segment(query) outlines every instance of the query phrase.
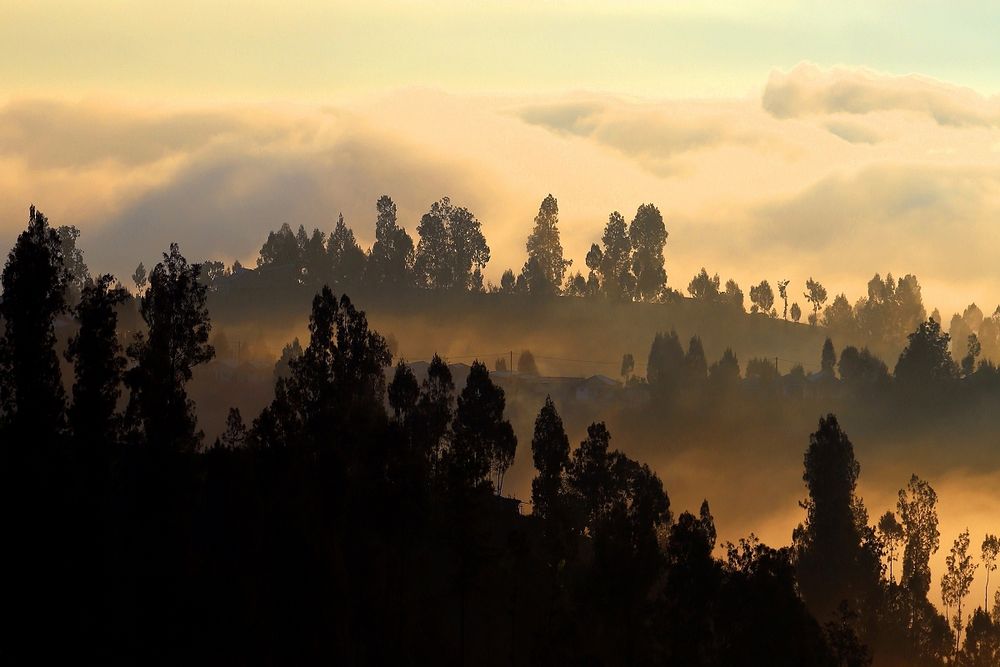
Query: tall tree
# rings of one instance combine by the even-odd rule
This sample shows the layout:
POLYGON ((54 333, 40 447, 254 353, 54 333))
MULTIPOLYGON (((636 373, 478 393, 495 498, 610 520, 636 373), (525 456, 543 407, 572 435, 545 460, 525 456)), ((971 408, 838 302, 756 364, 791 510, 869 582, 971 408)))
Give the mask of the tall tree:
POLYGON ((120 425, 116 410, 121 391, 121 382, 126 363, 117 334, 117 306, 126 300, 127 294, 111 275, 103 275, 83 288, 77 312, 80 328, 76 335, 69 340, 66 358, 74 364, 75 380, 72 390, 73 402, 69 412, 70 427, 78 441, 94 445, 106 445, 117 441, 120 425))
POLYGON ((984 570, 986 572, 984 609, 989 609, 989 591, 990 577, 991 573, 996 571, 998 566, 998 558, 1000 558, 1000 538, 992 534, 987 534, 981 546, 981 558, 984 570))
POLYGON ((534 221, 534 227, 526 242, 526 247, 528 258, 525 265, 527 271, 528 264, 534 261, 538 280, 556 290, 561 286, 566 269, 572 264, 572 260, 564 260, 558 225, 558 204, 555 197, 549 193, 542 202, 534 221))
POLYGON ((970 536, 968 528, 956 538, 946 560, 947 572, 942 585, 945 598, 956 606, 956 614, 953 620, 956 636, 954 650, 958 653, 963 625, 963 607, 964 599, 968 596, 974 576, 975 571, 978 565, 973 562, 972 556, 969 552, 970 544, 970 536))
POLYGON ((473 267, 481 272, 490 259, 490 250, 482 233, 480 221, 467 208, 454 206, 446 196, 432 205, 429 211, 422 217, 417 229, 420 239, 417 246, 414 270, 418 278, 425 286, 434 288, 471 290, 475 285, 473 267))
POLYGON ((602 239, 604 247, 599 260, 600 283, 606 295, 616 300, 630 300, 633 296, 635 284, 631 261, 632 245, 625 220, 618 211, 610 213, 608 222, 605 227, 602 239))
POLYGON ((777 285, 779 293, 779 297, 782 299, 784 307, 783 314, 783 319, 788 320, 789 311, 787 287, 791 281, 787 279, 777 281, 777 285))
POLYGON ((633 249, 632 262, 632 270, 636 280, 636 293, 639 298, 647 301, 654 300, 660 296, 666 285, 667 277, 664 267, 664 255, 663 250, 668 236, 661 213, 657 207, 652 204, 642 204, 638 209, 629 227, 629 238, 633 249))
POLYGON ((353 230, 346 225, 342 214, 340 214, 334 231, 330 234, 327 244, 327 255, 333 284, 341 286, 355 284, 360 280, 364 271, 366 259, 364 252, 356 241, 353 230))
POLYGON ((813 309, 813 313, 810 318, 810 324, 816 325, 818 318, 818 314, 827 300, 828 296, 827 291, 823 285, 810 277, 805 284, 807 290, 804 294, 806 300, 812 304, 813 309))
POLYGON ((880 519, 877 525, 877 530, 889 568, 889 578, 891 583, 894 583, 894 577, 893 564, 898 560, 897 556, 898 550, 904 539, 904 527, 898 522, 894 513, 890 511, 886 511, 880 519))
POLYGON ((158 451, 193 451, 201 441, 202 434, 196 430, 195 408, 184 387, 192 376, 192 367, 211 360, 215 351, 208 343, 211 326, 206 305, 207 288, 199 281, 200 265, 189 265, 176 244, 171 244, 169 253, 164 253, 162 261, 156 265, 150 275, 148 288, 140 300, 140 313, 148 328, 148 335, 139 334, 129 346, 128 353, 136 365, 126 373, 125 381, 130 391, 128 414, 132 416, 134 425, 140 429, 148 445, 158 451))
POLYGON ((501 494, 504 476, 513 460, 517 442, 509 421, 504 418, 505 400, 504 391, 492 382, 485 364, 477 361, 472 364, 466 385, 458 398, 453 428, 454 436, 450 447, 445 454, 443 462, 450 488, 460 494, 479 489, 490 488, 501 494))
POLYGON ((414 246, 412 238, 397 222, 397 207, 389 196, 383 194, 376 203, 377 214, 375 228, 375 242, 372 247, 368 263, 368 269, 376 284, 401 285, 411 282, 414 257, 414 246))
POLYGON ((843 601, 847 601, 851 608, 856 610, 867 601, 877 582, 877 562, 861 542, 867 522, 860 499, 856 495, 856 486, 861 467, 855 458, 852 443, 840 427, 836 417, 832 414, 820 419, 818 430, 810 436, 810 443, 805 455, 803 477, 810 496, 802 504, 807 513, 805 524, 796 529, 795 539, 798 553, 797 572, 804 599, 820 620, 831 618, 843 601))
POLYGON ((906 537, 903 558, 903 570, 901 582, 912 594, 920 598, 926 598, 931 585, 930 558, 938 549, 940 536, 936 509, 937 495, 931 486, 925 481, 913 474, 906 489, 899 491, 897 507, 906 537))
POLYGON ((532 443, 533 462, 538 474, 532 481, 532 501, 533 513, 544 519, 550 518, 554 514, 559 512, 562 503, 564 477, 568 469, 570 449, 562 420, 557 411, 551 397, 547 396, 544 404, 535 421, 532 443))
POLYGON ((57 354, 54 321, 66 308, 65 296, 67 277, 63 264, 61 243, 58 235, 50 226, 46 217, 32 206, 27 229, 19 235, 9 255, 0 279, 3 289, 0 311, 4 325, 3 343, 6 368, 0 369, 7 377, 9 384, 8 417, 15 432, 23 435, 31 433, 33 442, 48 442, 60 431, 65 421, 65 397, 57 354))
POLYGON ((685 355, 676 331, 672 330, 669 334, 657 333, 652 343, 647 362, 647 381, 653 390, 663 395, 670 395, 679 386, 683 372, 685 355))
POLYGON ((837 364, 837 356, 831 339, 827 337, 824 342, 821 353, 821 371, 828 374, 833 375, 837 364))
POLYGON ((77 303, 84 288, 91 278, 88 268, 83 258, 83 253, 77 244, 81 232, 76 226, 64 226, 57 227, 56 232, 59 237, 63 261, 67 276, 67 287, 69 291, 69 299, 71 303, 77 303))

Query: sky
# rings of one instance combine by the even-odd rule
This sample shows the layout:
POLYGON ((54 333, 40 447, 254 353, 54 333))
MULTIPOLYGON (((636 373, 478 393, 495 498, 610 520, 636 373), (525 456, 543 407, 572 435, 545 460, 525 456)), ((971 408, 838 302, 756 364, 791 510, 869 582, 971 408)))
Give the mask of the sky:
POLYGON ((148 265, 175 239, 194 257, 251 262, 268 230, 285 222, 330 230, 341 210, 363 244, 372 242, 375 199, 384 192, 392 195, 411 234, 431 202, 447 194, 479 215, 492 250, 488 279, 524 263, 524 240, 541 199, 550 192, 559 199, 564 245, 577 270, 613 209, 630 217, 644 201, 659 205, 670 233, 666 253, 669 285, 682 290, 701 266, 743 285, 786 278, 801 286, 809 276, 856 301, 873 273, 917 274, 928 306, 948 315, 974 301, 989 313, 1000 303, 1000 274, 995 257, 1000 235, 1000 47, 997 3, 859 2, 667 2, 270 2, 0 2, 0 252, 10 246, 33 202, 57 224, 75 224, 92 268, 128 275, 140 259, 148 265))

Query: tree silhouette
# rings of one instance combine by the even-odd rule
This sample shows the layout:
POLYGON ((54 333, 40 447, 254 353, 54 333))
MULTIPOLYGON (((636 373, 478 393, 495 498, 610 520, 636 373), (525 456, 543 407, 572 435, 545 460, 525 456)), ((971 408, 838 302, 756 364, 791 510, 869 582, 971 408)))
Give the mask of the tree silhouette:
POLYGON ((412 282, 412 270, 414 258, 414 247, 413 240, 405 230, 397 224, 397 211, 395 203, 386 195, 382 195, 376 203, 377 215, 375 226, 375 241, 372 246, 367 266, 369 274, 376 284, 393 285, 403 285, 412 282))
POLYGON ((803 479, 809 491, 809 498, 801 504, 807 511, 806 523, 796 530, 797 572, 804 599, 819 619, 831 619, 843 600, 853 609, 859 609, 870 597, 877 581, 875 570, 877 561, 862 542, 862 531, 867 527, 861 502, 855 494, 860 465, 855 458, 852 444, 833 414, 820 419, 818 430, 810 436, 810 444, 805 454, 803 479))
POLYGON ((334 284, 341 286, 352 284, 358 280, 365 268, 366 257, 356 240, 352 229, 346 226, 343 215, 340 214, 335 228, 327 241, 326 252, 328 258, 330 277, 334 284))
POLYGON ((694 299, 709 302, 713 302, 718 301, 720 280, 718 273, 710 277, 706 269, 703 267, 700 273, 693 277, 688 286, 688 291, 694 299))
POLYGON ((629 227, 629 239, 633 250, 632 261, 632 271, 635 277, 637 295, 640 299, 651 301, 659 297, 666 285, 667 278, 664 268, 664 259, 663 250, 668 236, 660 211, 652 204, 642 204, 638 209, 629 227))
POLYGON ((619 300, 630 300, 634 294, 635 280, 632 271, 631 257, 633 247, 624 218, 618 211, 611 213, 603 234, 602 241, 604 247, 599 258, 600 285, 609 297, 619 300))
POLYGON ((132 280, 135 285, 138 292, 143 292, 147 286, 148 280, 147 272, 142 261, 137 266, 132 276, 131 275, 132 280))
POLYGON ((798 323, 801 317, 801 310, 798 303, 793 303, 789 312, 794 322, 798 323))
POLYGON ((481 223, 467 208, 453 206, 450 199, 446 197, 432 205, 428 213, 424 214, 417 229, 420 239, 417 247, 414 270, 423 285, 433 288, 453 288, 468 290, 474 287, 474 267, 478 270, 484 268, 490 257, 490 250, 481 231, 481 223))
POLYGON ((894 373, 896 380, 905 386, 925 388, 938 386, 953 379, 957 373, 957 368, 949 350, 949 336, 941 331, 940 325, 935 320, 928 320, 920 325, 917 330, 909 335, 907 345, 899 357, 894 373))
POLYGON ((503 389, 494 384, 485 365, 477 361, 472 365, 466 386, 458 397, 457 406, 453 427, 454 435, 450 448, 444 453, 443 462, 450 488, 462 494, 479 489, 492 487, 498 494, 502 492, 503 478, 513 459, 517 441, 509 421, 504 418, 505 398, 503 389), (491 472, 493 477, 492 483, 488 477, 491 472))
POLYGON ((929 560, 939 547, 938 519, 936 511, 937 495, 928 483, 913 475, 908 484, 907 489, 899 491, 897 508, 903 525, 906 538, 903 557, 903 572, 901 582, 912 594, 920 598, 926 598, 930 588, 931 580, 929 560))
POLYGON ((731 279, 726 282, 725 290, 721 296, 723 302, 737 308, 740 312, 744 311, 744 294, 735 280, 731 279))
POLYGON ((532 452, 533 462, 538 474, 532 481, 532 501, 533 513, 544 519, 549 518, 561 511, 564 500, 563 480, 569 466, 569 443, 560 417, 551 398, 547 396, 544 404, 535 421, 532 443, 532 452))
POLYGON ((905 535, 903 526, 897 520, 893 512, 887 511, 882 516, 877 525, 877 530, 889 567, 889 572, 890 582, 894 583, 893 563, 898 560, 897 556, 899 547, 903 543, 905 535))
POLYGON ((527 240, 526 247, 528 258, 525 264, 525 270, 527 274, 529 265, 534 262, 532 272, 537 275, 537 281, 557 290, 562 284, 566 268, 572 264, 571 260, 564 260, 558 225, 558 206, 556 198, 549 193, 542 202, 534 221, 534 227, 527 240))
POLYGON ((789 312, 787 288, 790 282, 788 279, 787 279, 777 281, 777 284, 779 295, 783 302, 783 319, 787 321, 789 312))
POLYGON ((67 275, 67 288, 69 292, 69 303, 77 303, 84 288, 91 278, 88 268, 83 258, 83 251, 76 245, 80 235, 80 230, 74 226, 60 226, 56 230, 60 243, 64 267, 67 275))
POLYGON ((57 354, 54 319, 66 310, 65 295, 67 276, 62 263, 61 244, 58 234, 49 226, 47 218, 32 206, 27 229, 19 235, 9 255, 0 280, 3 290, 0 312, 4 325, 3 338, 4 356, 7 367, 1 370, 8 377, 10 397, 7 403, 8 418, 15 440, 30 433, 32 442, 49 445, 65 424, 65 398, 57 354))
POLYGON ((73 401, 69 411, 69 422, 76 439, 92 447, 106 446, 117 442, 120 434, 120 419, 116 413, 126 361, 117 334, 117 306, 129 298, 124 289, 117 284, 112 275, 103 275, 83 288, 79 305, 76 310, 80 326, 79 331, 69 341, 65 357, 74 364, 75 380, 72 391, 73 401))
POLYGON ((822 349, 820 366, 823 373, 829 373, 832 377, 837 363, 837 356, 831 339, 827 337, 824 342, 822 349))
POLYGON ((652 343, 647 362, 647 380, 652 389, 662 395, 671 395, 678 385, 681 379, 684 366, 684 352, 676 332, 672 330, 669 334, 657 333, 652 343))
POLYGON ((814 280, 810 277, 805 284, 807 290, 804 294, 806 300, 812 303, 813 311, 811 324, 815 324, 819 312, 822 308, 828 298, 826 289, 819 282, 814 280))
POLYGON ((759 312, 771 317, 775 315, 773 307, 774 299, 774 294, 772 289, 767 280, 763 280, 759 285, 750 287, 750 297, 752 305, 751 312, 759 312))
POLYGON ((620 373, 623 378, 623 382, 627 384, 629 379, 634 371, 635 367, 635 363, 633 355, 630 353, 625 353, 623 356, 620 369, 620 373))
POLYGON ((162 261, 156 265, 150 275, 148 289, 140 298, 140 313, 148 329, 147 335, 138 334, 128 348, 128 354, 135 364, 124 376, 130 392, 128 413, 149 446, 158 451, 193 451, 201 441, 202 434, 196 428, 194 405, 186 393, 185 384, 192 378, 192 367, 211 360, 215 350, 207 343, 211 326, 206 305, 206 287, 199 282, 200 265, 189 265, 176 244, 171 244, 169 253, 164 253, 162 261))
POLYGON ((969 592, 974 577, 974 573, 978 565, 972 562, 972 557, 969 553, 970 543, 970 536, 967 528, 955 541, 946 559, 947 572, 942 581, 942 591, 946 606, 956 605, 956 614, 954 618, 955 636, 955 654, 959 652, 962 628, 963 612, 963 603, 969 592))
POLYGON ((989 586, 991 573, 996 571, 998 558, 1000 558, 1000 538, 992 534, 987 534, 981 546, 981 558, 984 570, 986 572, 984 609, 989 609, 989 586))

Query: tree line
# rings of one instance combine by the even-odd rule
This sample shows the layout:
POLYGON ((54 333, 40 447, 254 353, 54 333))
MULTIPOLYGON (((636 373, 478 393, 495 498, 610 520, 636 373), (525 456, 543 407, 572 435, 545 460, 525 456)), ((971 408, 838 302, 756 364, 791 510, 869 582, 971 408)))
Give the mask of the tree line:
POLYGON ((594 422, 574 449, 554 404, 547 399, 536 417, 530 452, 536 470, 529 515, 500 494, 518 443, 505 413, 506 397, 483 363, 475 362, 460 392, 441 358, 434 358, 423 383, 401 362, 386 381, 392 358, 386 342, 348 298, 322 286, 312 302, 309 341, 275 385, 273 401, 249 424, 233 409, 224 435, 206 444, 186 389, 194 368, 213 358, 202 265, 189 263, 174 244, 149 273, 137 303, 144 327, 123 346, 118 335, 118 312, 130 295, 109 275, 85 281, 74 306, 67 300, 72 280, 61 237, 34 208, 3 269, 0 350, 0 428, 11 562, 5 576, 13 639, 4 652, 50 658, 65 650, 110 662, 219 661, 269 664, 322 659, 355 664, 631 664, 992 665, 1000 655, 1000 593, 967 616, 966 598, 977 565, 988 575, 996 569, 997 539, 987 535, 976 564, 968 531, 955 541, 942 582, 947 616, 931 605, 929 558, 939 547, 935 493, 916 475, 900 493, 897 509, 873 526, 855 489, 860 470, 852 444, 833 415, 822 418, 804 454, 805 518, 790 547, 771 548, 752 536, 719 548, 710 504, 676 515, 657 473, 612 446, 607 426, 594 422), (57 317, 70 315, 77 324, 64 351, 74 376, 67 396, 57 353, 57 317))

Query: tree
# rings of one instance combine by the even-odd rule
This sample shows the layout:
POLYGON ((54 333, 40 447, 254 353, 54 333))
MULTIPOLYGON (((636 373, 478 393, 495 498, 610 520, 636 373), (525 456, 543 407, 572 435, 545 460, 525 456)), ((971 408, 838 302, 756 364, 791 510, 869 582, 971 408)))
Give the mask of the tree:
POLYGON ((740 366, 738 360, 730 348, 727 347, 719 361, 713 363, 709 369, 709 383, 714 389, 725 391, 733 388, 738 384, 740 377, 740 366))
POLYGON ((961 373, 963 377, 969 377, 974 373, 976 365, 976 361, 982 351, 982 347, 977 334, 974 333, 967 336, 967 352, 961 361, 961 373))
POLYGON ((537 376, 539 373, 537 365, 534 356, 527 348, 520 353, 517 364, 517 372, 524 375, 532 375, 537 376))
POLYGON ((658 298, 665 287, 667 278, 664 268, 664 259, 663 250, 668 234, 665 228, 662 216, 657 207, 652 204, 644 204, 639 206, 629 228, 629 238, 633 250, 632 261, 632 271, 636 280, 636 290, 638 298, 649 301, 658 298))
POLYGON ((984 609, 989 609, 989 590, 990 576, 992 572, 996 571, 998 565, 997 561, 1000 556, 1000 539, 995 535, 987 534, 981 546, 981 558, 986 575, 985 590, 985 598, 984 609))
POLYGON ((604 248, 600 256, 599 263, 600 284, 609 297, 621 300, 630 300, 633 296, 635 282, 631 262, 632 245, 624 218, 618 211, 611 213, 603 234, 602 241, 604 248))
POLYGON ((65 293, 68 279, 62 263, 62 246, 58 235, 50 226, 46 217, 32 206, 29 211, 28 227, 18 237, 9 255, 0 279, 3 288, 0 312, 4 324, 3 343, 6 368, 0 369, 9 383, 8 416, 15 433, 25 436, 30 433, 32 441, 47 443, 59 433, 65 421, 65 397, 57 354, 54 318, 66 310, 65 293))
POLYGON ((326 246, 330 276, 334 285, 341 286, 358 283, 365 269, 366 258, 364 252, 356 241, 353 230, 346 226, 343 215, 339 214, 335 230, 330 235, 326 246))
POLYGON ((169 253, 164 253, 162 261, 156 265, 150 275, 148 289, 140 299, 140 313, 148 328, 148 335, 138 334, 127 350, 136 365, 125 374, 125 382, 130 390, 128 413, 144 436, 147 444, 156 451, 193 451, 203 436, 197 431, 194 405, 187 395, 184 385, 192 378, 192 368, 211 359, 215 354, 208 342, 211 326, 206 305, 206 287, 199 281, 200 265, 189 265, 176 244, 171 244, 169 253))
POLYGON ((904 527, 896 520, 895 513, 888 511, 881 517, 877 526, 877 529, 889 567, 889 574, 890 582, 894 583, 893 565, 897 558, 898 550, 904 539, 904 527))
POLYGON ((388 385, 387 396, 389 404, 393 411, 396 421, 400 424, 406 423, 413 415, 420 397, 420 388, 413 372, 407 364, 401 360, 397 363, 392 382, 388 385))
POLYGON ((795 539, 798 555, 797 568, 799 583, 805 600, 820 620, 830 618, 845 599, 853 609, 858 609, 869 597, 877 579, 874 569, 877 563, 862 543, 862 533, 867 523, 860 500, 855 495, 860 466, 854 456, 853 446, 833 414, 819 421, 819 429, 810 436, 810 443, 805 455, 803 477, 810 496, 802 504, 807 513, 805 524, 796 529, 795 539))
POLYGON ((277 232, 269 232, 268 237, 261 248, 257 261, 257 267, 273 267, 282 269, 297 276, 301 270, 301 256, 298 242, 290 226, 285 222, 277 232))
POLYGON ((356 309, 346 294, 338 300, 329 287, 324 286, 313 300, 309 324, 310 342, 299 357, 290 361, 291 374, 288 393, 311 439, 306 443, 313 447, 324 447, 331 435, 340 436, 342 441, 354 440, 362 435, 363 430, 380 421, 384 415, 385 377, 384 370, 392 361, 385 338, 369 329, 365 313, 356 309))
POLYGON ((977 609, 973 614, 966 630, 965 642, 961 652, 957 658, 956 663, 965 667, 993 667, 1000 664, 1000 624, 992 620, 987 612, 983 609, 977 609))
POLYGON ((542 202, 534 221, 534 227, 527 240, 526 247, 528 258, 525 268, 534 259, 539 278, 549 285, 559 287, 562 283, 566 268, 572 264, 572 260, 564 260, 558 225, 558 206, 556 198, 549 193, 542 202))
POLYGON ((959 651, 963 614, 963 601, 968 595, 974 577, 974 573, 978 565, 972 562, 972 557, 969 553, 970 536, 967 528, 954 542, 949 554, 946 558, 947 573, 942 581, 943 596, 947 607, 951 603, 957 607, 954 622, 956 636, 955 653, 959 651))
POLYGON ((651 346, 647 363, 647 381, 653 390, 662 394, 671 394, 680 381, 684 365, 684 352, 676 331, 672 331, 668 334, 657 332, 651 346))
POLYGON ((503 389, 494 385, 484 364, 477 361, 472 365, 466 385, 458 398, 453 430, 454 434, 450 448, 446 451, 443 461, 450 489, 460 494, 491 487, 500 495, 505 474, 513 460, 517 442, 509 421, 504 418, 505 398, 503 389))
POLYGON ((148 282, 146 270, 143 263, 140 262, 131 277, 135 285, 138 292, 142 293, 145 289, 148 282))
POLYGON ((721 296, 721 300, 725 303, 737 309, 742 312, 744 309, 744 294, 735 280, 730 279, 726 282, 725 289, 721 296))
POLYGON ((854 312, 845 295, 841 294, 836 296, 832 304, 824 309, 823 318, 823 322, 825 326, 841 335, 852 335, 856 329, 854 312))
POLYGON ((620 372, 623 378, 623 381, 627 384, 629 379, 634 371, 635 365, 634 358, 631 353, 626 353, 623 355, 620 372))
POLYGON ((236 450, 244 447, 247 440, 247 431, 239 408, 231 407, 228 413, 226 423, 226 429, 220 438, 219 443, 222 447, 228 450, 236 450))
POLYGON ((885 363, 866 348, 859 350, 853 346, 847 346, 841 353, 838 365, 839 375, 843 381, 856 387, 876 388, 886 385, 890 380, 888 369, 885 363))
POLYGON ((921 324, 916 331, 909 335, 907 344, 900 356, 894 371, 895 378, 905 386, 925 388, 931 386, 940 385, 953 379, 957 373, 956 365, 949 351, 949 336, 941 331, 940 325, 935 321, 930 319, 921 324))
POLYGON ((704 385, 707 378, 708 368, 707 362, 703 346, 700 337, 694 336, 690 339, 688 348, 684 360, 684 379, 688 387, 692 390, 696 390, 704 385))
POLYGON ((532 481, 532 501, 533 513, 544 519, 554 518, 553 514, 559 512, 563 499, 563 480, 569 466, 569 444, 562 421, 549 395, 535 421, 532 443, 532 452, 533 462, 538 474, 532 481))
POLYGON ((831 339, 827 337, 824 342, 821 355, 821 372, 828 373, 832 376, 837 362, 837 356, 831 339))
POLYGON ((593 284, 599 287, 601 282, 599 276, 603 259, 603 253, 599 245, 594 242, 591 246, 585 258, 585 263, 589 270, 588 277, 588 285, 593 284))
POLYGON ((793 303, 789 312, 790 312, 793 321, 798 323, 801 317, 801 310, 798 303, 793 303))
POLYGON ((64 226, 57 227, 56 232, 59 237, 64 266, 67 276, 67 287, 70 293, 69 301, 73 303, 77 302, 82 291, 91 278, 88 268, 83 258, 83 251, 76 245, 80 235, 80 231, 76 226, 64 226))
POLYGON ((789 312, 787 288, 790 282, 787 278, 784 280, 779 280, 777 283, 779 293, 779 297, 782 299, 784 306, 783 315, 783 319, 787 321, 789 312))
POLYGON ((752 305, 751 312, 755 313, 759 312, 772 318, 775 314, 773 307, 774 297, 773 291, 767 280, 763 280, 759 285, 750 287, 750 297, 752 305))
POLYGON ((389 196, 383 194, 376 203, 377 216, 375 226, 375 241, 372 246, 367 266, 369 274, 376 284, 402 286, 411 282, 414 254, 413 240, 405 230, 397 224, 397 207, 389 196))
POLYGON ((906 540, 903 556, 903 572, 901 582, 914 596, 925 599, 930 588, 931 578, 929 560, 939 547, 938 517, 936 512, 937 496, 933 489, 928 483, 913 475, 908 484, 907 489, 899 491, 897 507, 904 529, 906 540))
POLYGON ((125 290, 116 283, 112 275, 103 275, 83 288, 77 312, 80 328, 67 344, 66 359, 74 364, 75 380, 72 390, 73 402, 69 412, 69 423, 77 440, 92 446, 108 445, 117 441, 120 425, 116 412, 121 390, 121 383, 126 363, 117 334, 117 306, 128 298, 125 290))
POLYGON ((688 291, 694 299, 709 302, 713 302, 718 301, 720 280, 718 273, 710 277, 705 268, 703 267, 700 273, 693 277, 688 286, 688 291))
POLYGON ((490 257, 490 250, 482 233, 480 221, 466 208, 453 206, 449 198, 445 197, 432 205, 429 211, 422 218, 417 230, 420 238, 417 247, 414 270, 423 285, 432 288, 469 290, 474 286, 473 267, 480 270, 484 268, 490 257))
POLYGON ((805 284, 807 290, 804 294, 805 298, 813 305, 813 318, 815 319, 828 298, 826 289, 817 281, 815 281, 810 277, 805 284))

